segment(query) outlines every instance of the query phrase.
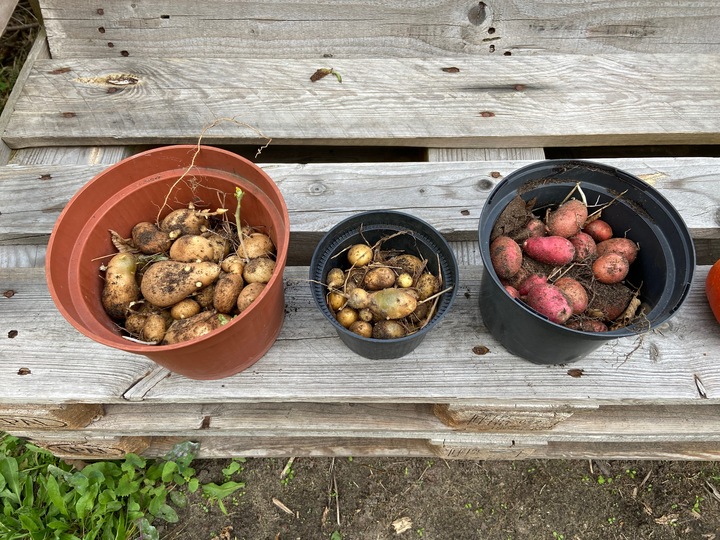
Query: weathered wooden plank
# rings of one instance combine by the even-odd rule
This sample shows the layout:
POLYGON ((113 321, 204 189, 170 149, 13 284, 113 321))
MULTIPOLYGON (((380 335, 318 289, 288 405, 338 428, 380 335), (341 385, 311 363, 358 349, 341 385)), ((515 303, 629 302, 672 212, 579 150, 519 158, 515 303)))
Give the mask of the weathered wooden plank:
MULTIPOLYGON (((11 117, 15 104, 18 100, 25 82, 36 59, 48 57, 48 51, 45 30, 41 28, 30 51, 29 51, 24 64, 17 77, 10 94, 0 115, 0 131, 4 131, 11 117)), ((0 164, 4 165, 8 163, 12 154, 12 150, 0 139, 0 164)))
POLYGON ((104 410, 101 404, 70 404, 58 406, 56 405, 51 407, 32 405, 0 406, 0 430, 9 431, 30 429, 45 430, 54 430, 83 428, 104 415, 104 410))
POLYGON ((676 404, 709 403, 720 398, 720 378, 712 352, 720 347, 720 335, 704 294, 704 280, 709 267, 699 267, 688 299, 672 320, 643 337, 612 340, 572 367, 582 370, 582 377, 572 377, 567 366, 538 366, 510 355, 484 330, 478 309, 480 266, 462 268, 456 303, 443 321, 413 353, 391 362, 367 360, 348 352, 311 299, 305 267, 289 267, 285 273, 287 314, 280 337, 264 358, 243 373, 217 381, 194 381, 153 368, 153 364, 144 358, 107 348, 79 335, 59 315, 47 294, 41 269, 1 270, 1 282, 16 292, 9 298, 0 295, 0 329, 7 338, 0 341, 0 395, 5 404, 66 402, 115 403, 126 401, 159 403, 282 402, 481 403, 488 406, 537 401, 549 405, 584 404, 676 404), (490 353, 480 356, 472 351, 478 344, 488 347, 490 353))
POLYGON ((6 0, 0 7, 0 36, 3 35, 12 16, 16 6, 19 0, 6 0))
MULTIPOLYGON (((484 162, 409 163, 322 164, 267 164, 262 166, 279 185, 290 211, 292 224, 290 254, 291 264, 307 264, 320 237, 339 221, 355 213, 368 210, 393 209, 409 212, 430 223, 452 241, 476 242, 478 221, 485 199, 497 182, 530 161, 490 161, 484 162), (348 184, 352 181, 354 193, 352 205, 348 204, 348 184)), ((57 217, 71 196, 87 181, 102 170, 103 166, 67 166, 40 165, 34 166, 0 168, 0 245, 46 244, 57 217)), ((709 264, 720 258, 720 235, 715 210, 720 204, 720 194, 716 187, 720 158, 633 158, 597 160, 640 176, 666 197, 683 217, 695 241, 700 264, 709 264)), ((469 253, 461 260, 476 261, 475 245, 465 245, 469 253)))
POLYGON ((588 3, 581 0, 518 0, 499 2, 466 2, 459 0, 440 0, 416 3, 394 0, 379 3, 360 0, 341 2, 305 0, 290 3, 279 1, 247 1, 231 3, 215 0, 201 3, 185 1, 118 2, 98 7, 84 1, 45 0, 41 2, 54 57, 109 57, 124 54, 149 57, 166 56, 168 50, 181 57, 223 56, 272 58, 285 57, 329 58, 375 56, 398 57, 422 57, 455 54, 474 56, 481 54, 538 54, 557 52, 590 54, 619 51, 648 52, 664 51, 694 53, 720 50, 717 32, 720 10, 715 3, 706 1, 666 2, 644 0, 620 4, 608 1, 588 3))
POLYGON ((522 160, 537 161, 545 159, 545 154, 543 148, 428 148, 427 153, 428 161, 433 162, 464 161, 497 161, 506 160, 513 161, 522 160))
MULTIPOLYGON (((314 457, 355 456, 439 457, 445 459, 558 459, 621 459, 720 460, 720 441, 715 436, 705 440, 699 435, 678 441, 665 441, 652 439, 637 441, 620 439, 608 440, 590 437, 585 440, 548 440, 520 433, 516 434, 494 435, 485 434, 460 442, 443 439, 400 439, 387 438, 282 436, 274 437, 200 435, 192 439, 200 444, 198 458, 263 457, 314 457)), ((33 443, 46 448, 59 457, 73 459, 121 459, 130 451, 149 457, 165 456, 175 444, 189 440, 181 436, 135 437, 85 437, 73 439, 47 435, 30 439, 33 443)))
POLYGON ((656 54, 638 55, 623 54, 590 56, 566 55, 497 58, 381 59, 335 60, 332 66, 342 75, 343 83, 330 76, 311 83, 310 77, 320 66, 316 60, 243 59, 133 58, 36 61, 2 137, 9 147, 119 144, 158 144, 196 142, 202 130, 221 118, 235 117, 248 125, 223 121, 205 133, 203 140, 209 144, 264 144, 269 136, 277 144, 395 145, 439 147, 516 147, 659 144, 712 144, 720 141, 720 55, 704 55, 656 54), (442 70, 449 64, 460 69, 454 74, 442 70))

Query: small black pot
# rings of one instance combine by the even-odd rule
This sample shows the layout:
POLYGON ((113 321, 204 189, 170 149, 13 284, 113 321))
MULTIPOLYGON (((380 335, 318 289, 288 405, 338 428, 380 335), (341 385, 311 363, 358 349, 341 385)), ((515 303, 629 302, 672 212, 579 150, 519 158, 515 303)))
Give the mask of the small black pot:
POLYGON ((495 338, 511 353, 538 364, 563 364, 578 360, 612 339, 637 335, 661 324, 670 318, 683 303, 688 293, 695 268, 695 253, 691 237, 681 217, 668 201, 647 183, 621 170, 597 163, 582 161, 548 160, 530 165, 513 172, 498 184, 488 198, 481 214, 479 228, 479 241, 484 270, 481 283, 480 306, 484 324, 495 338), (602 218, 612 226, 614 231, 627 231, 627 236, 641 247, 627 279, 630 283, 641 284, 640 300, 651 308, 645 321, 619 329, 600 333, 578 331, 554 323, 506 293, 492 266, 489 247, 492 228, 504 208, 518 194, 527 201, 537 197, 536 209, 546 205, 558 205, 576 183, 580 184, 590 204, 607 203, 622 194, 614 203, 603 211, 602 218))
POLYGON ((449 310, 454 300, 459 271, 453 251, 442 235, 426 222, 407 214, 395 211, 372 211, 358 214, 338 223, 321 239, 314 252, 310 266, 311 291, 314 299, 321 311, 336 330, 340 338, 353 352, 370 359, 389 359, 402 357, 415 349, 449 310), (398 231, 410 231, 409 233, 396 236, 383 243, 383 249, 395 249, 427 259, 427 269, 437 276, 439 269, 443 278, 443 289, 453 288, 441 296, 435 316, 424 328, 410 335, 396 339, 385 339, 365 338, 348 330, 338 323, 326 303, 326 278, 329 271, 336 267, 344 267, 342 257, 334 256, 353 244, 364 243, 373 244, 380 239, 398 231))

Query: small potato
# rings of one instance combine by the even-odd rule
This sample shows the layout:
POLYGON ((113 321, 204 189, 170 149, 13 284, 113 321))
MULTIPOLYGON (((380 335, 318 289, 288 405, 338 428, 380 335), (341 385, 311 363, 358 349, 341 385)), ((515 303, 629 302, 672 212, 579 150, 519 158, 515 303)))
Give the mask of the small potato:
POLYGON ((390 258, 387 262, 388 265, 410 275, 415 279, 421 274, 425 267, 425 262, 415 255, 409 254, 403 254, 390 258))
POLYGON ((593 286, 594 293, 590 301, 587 311, 590 316, 613 321, 622 315, 628 306, 634 295, 633 291, 629 288, 621 283, 611 284, 604 284, 600 282, 595 282, 593 286))
POLYGON ((329 292, 327 295, 327 302, 329 307, 331 311, 336 312, 342 308, 347 302, 346 298, 341 294, 334 292, 329 292))
POLYGON ((125 319, 130 303, 140 300, 140 290, 136 282, 137 259, 132 253, 118 253, 110 259, 106 268, 105 281, 102 293, 102 304, 106 312, 114 319, 125 319))
POLYGON ((164 338, 166 331, 166 322, 164 317, 158 313, 154 313, 147 316, 147 318, 142 330, 141 336, 143 340, 149 342, 160 343, 164 338))
POLYGON ((578 330, 589 332, 604 332, 608 331, 608 326, 601 321, 594 319, 582 319, 578 320, 572 320, 567 322, 566 326, 573 329, 578 330))
POLYGON ((219 234, 212 232, 205 232, 202 236, 208 239, 213 250, 212 261, 218 263, 223 260, 230 254, 231 244, 229 240, 219 234))
POLYGON ((248 259, 251 259, 259 257, 267 257, 275 253, 275 247, 273 242, 268 235, 255 232, 244 238, 242 244, 238 249, 238 253, 248 259), (245 251, 243 255, 243 247, 245 251))
POLYGON ((415 286, 420 300, 424 300, 437 293, 440 291, 440 282, 438 278, 429 272, 425 272, 419 277, 415 286))
POLYGON ((572 243, 566 238, 559 236, 547 236, 545 237, 536 237, 528 238, 523 244, 523 250, 529 257, 539 262, 556 266, 562 266, 571 262, 575 256, 575 249, 572 243))
POLYGON ((566 297, 558 288, 551 284, 548 283, 537 285, 530 290, 526 298, 527 304, 532 308, 548 318, 551 322, 563 324, 569 319, 572 314, 572 309, 566 297))
POLYGON ((574 198, 563 203, 554 211, 550 212, 546 221, 547 230, 550 236, 559 236, 564 238, 568 238, 576 234, 580 231, 588 216, 587 206, 581 201, 574 198))
POLYGON ((125 320, 124 327, 127 332, 134 336, 140 336, 142 332, 143 327, 147 319, 147 314, 143 313, 130 313, 125 320))
POLYGON ((245 266, 242 275, 246 283, 268 283, 272 277, 276 265, 275 261, 266 257, 259 257, 250 260, 245 266))
POLYGON ((365 244, 356 244, 349 249, 347 254, 348 262, 354 267, 362 267, 368 265, 373 259, 373 251, 371 247, 365 244))
POLYGON ((373 327, 370 323, 362 320, 357 320, 351 324, 348 328, 350 331, 363 337, 369 338, 372 337, 373 327))
POLYGON ((396 321, 392 320, 380 320, 373 326, 372 337, 376 339, 395 339, 403 337, 406 335, 405 327, 396 321))
POLYGON ((242 289, 238 297, 237 304, 238 311, 242 312, 248 308, 254 302, 264 289, 266 285, 262 283, 250 283, 242 289))
POLYGON ((223 322, 218 314, 211 312, 202 312, 187 319, 182 319, 174 321, 167 330, 161 344, 165 345, 178 343, 191 340, 206 334, 222 326, 223 322))
POLYGON ((509 295, 513 298, 518 299, 520 298, 520 294, 518 290, 514 287, 509 285, 505 285, 504 288, 509 295))
POLYGON ((213 283, 198 291, 192 298, 200 305, 202 309, 207 310, 211 309, 213 304, 214 292, 215 285, 213 283))
POLYGON ((162 220, 160 228, 164 231, 169 233, 172 238, 177 238, 183 235, 198 235, 207 230, 208 224, 208 219, 191 208, 183 208, 171 212, 162 220))
POLYGON ((342 289, 345 281, 345 275, 342 269, 336 267, 329 270, 326 279, 326 283, 329 288, 334 289, 342 289))
POLYGON ((575 249, 575 254, 574 261, 583 261, 596 256, 597 252, 596 244, 594 240, 590 235, 583 232, 579 232, 569 238, 575 249))
POLYGON ((520 271, 522 264, 522 250, 515 240, 507 236, 498 236, 490 245, 490 255, 493 268, 500 279, 509 279, 520 271))
POLYGON ((375 291, 387 288, 394 286, 396 279, 396 273, 389 267, 382 266, 369 270, 366 274, 363 280, 363 287, 368 290, 375 291))
POLYGON ((350 292, 347 298, 347 302, 348 306, 354 309, 361 309, 369 307, 370 303, 370 296, 368 292, 364 289, 357 287, 350 292))
POLYGON ((635 261, 639 249, 636 243, 629 239, 619 237, 617 238, 612 238, 599 243, 597 246, 598 257, 610 252, 621 254, 631 265, 635 261))
POLYGON ((528 293, 534 286, 547 283, 547 276, 540 274, 531 274, 521 283, 517 289, 518 294, 522 297, 526 296, 528 293))
POLYGON ((370 322, 374 320, 374 316, 372 312, 369 308, 363 308, 358 311, 358 313, 359 319, 366 322, 370 322))
POLYGON ((612 238, 613 234, 611 226, 606 222, 600 219, 597 219, 587 224, 582 231, 589 235, 598 243, 612 238))
POLYGON ((210 262, 187 263, 165 260, 153 263, 144 273, 140 288, 145 299, 159 307, 169 307, 188 297, 193 293, 213 283, 220 274, 220 266, 210 262))
POLYGON ((570 303, 573 313, 577 315, 583 313, 586 309, 588 305, 588 297, 587 292, 581 283, 570 277, 563 277, 554 281, 554 285, 562 291, 570 303))
POLYGON ((336 319, 343 327, 348 328, 355 322, 359 319, 358 313, 356 310, 349 307, 345 307, 336 313, 336 319))
POLYGON ((244 259, 235 254, 236 255, 231 255, 223 259, 221 263, 221 268, 224 272, 229 273, 242 275, 244 269, 246 264, 244 259))
POLYGON ((221 275, 215 283, 213 301, 213 306, 216 311, 220 313, 229 314, 236 308, 238 297, 244 285, 244 281, 242 276, 238 274, 225 273, 221 275))
POLYGON ((628 260, 623 256, 614 252, 608 252, 598 257, 592 265, 593 276, 602 283, 609 284, 619 283, 627 276, 630 266, 628 260))
POLYGON ((418 301, 402 289, 390 288, 371 293, 369 307, 373 313, 381 319, 401 319, 407 316, 414 311, 417 306, 418 301))
POLYGON ((212 241, 204 236, 196 235, 183 235, 173 242, 169 252, 169 258, 175 261, 186 262, 213 261, 215 258, 215 248, 212 241))
POLYGON ((412 287, 413 283, 413 276, 406 272, 402 272, 396 277, 395 285, 400 288, 407 288, 412 287))
POLYGON ((132 230, 131 234, 133 242, 138 249, 144 254, 155 254, 167 252, 170 248, 173 242, 167 232, 160 230, 155 224, 148 222, 142 222, 135 225, 132 230))
POLYGON ((198 314, 202 309, 201 305, 196 301, 187 297, 170 308, 170 313, 172 318, 176 320, 181 319, 186 319, 198 314))

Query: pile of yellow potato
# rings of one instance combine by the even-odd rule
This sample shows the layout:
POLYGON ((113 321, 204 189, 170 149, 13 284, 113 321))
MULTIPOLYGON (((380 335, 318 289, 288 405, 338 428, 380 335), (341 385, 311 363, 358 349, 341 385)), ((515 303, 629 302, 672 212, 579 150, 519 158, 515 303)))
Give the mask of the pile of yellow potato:
POLYGON ((363 337, 381 339, 391 339, 400 338, 418 331, 431 320, 437 308, 437 302, 442 284, 441 276, 436 276, 426 269, 426 261, 412 254, 383 251, 378 247, 365 244, 355 244, 346 251, 347 268, 335 267, 328 271, 325 284, 328 289, 326 299, 328 307, 342 326, 363 337))
POLYGON ((132 338, 152 344, 174 344, 201 336, 221 326, 250 306, 272 277, 275 267, 275 247, 270 237, 249 227, 242 227, 242 242, 227 220, 212 220, 213 213, 189 207, 172 211, 157 225, 151 222, 137 223, 132 230, 132 239, 113 239, 120 250, 105 266, 105 281, 102 294, 102 303, 106 312, 123 327, 132 338))

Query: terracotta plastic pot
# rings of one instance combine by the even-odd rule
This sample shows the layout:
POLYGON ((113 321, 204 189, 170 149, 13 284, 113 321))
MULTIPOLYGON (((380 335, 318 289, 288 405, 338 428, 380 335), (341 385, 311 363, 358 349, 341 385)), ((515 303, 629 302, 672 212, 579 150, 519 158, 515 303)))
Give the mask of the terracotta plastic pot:
POLYGON ((194 167, 181 183, 176 182, 188 168, 197 149, 196 145, 180 145, 158 148, 132 156, 103 171, 76 193, 60 215, 50 238, 46 261, 46 275, 51 296, 62 315, 79 331, 99 343, 125 351, 144 355, 173 372, 195 379, 218 379, 240 372, 259 360, 276 340, 284 320, 284 296, 283 275, 289 243, 289 217, 285 202, 276 184, 263 170, 245 158, 224 150, 203 146, 195 158, 194 167), (115 252, 108 230, 113 229, 127 239, 134 224, 140 221, 154 221, 160 211, 162 217, 173 209, 185 207, 191 202, 200 207, 225 207, 233 214, 236 208, 235 190, 237 186, 244 191, 241 216, 244 222, 264 228, 277 246, 276 269, 271 280, 252 306, 218 330, 194 340, 172 345, 146 345, 126 340, 101 305, 102 282, 100 264, 115 252), (168 207, 160 209, 166 199, 168 207))
POLYGON ((453 304, 459 276, 458 265, 451 247, 440 233, 425 221, 405 213, 387 210, 360 213, 338 223, 319 241, 312 258, 310 268, 310 287, 316 304, 327 320, 335 329, 342 342, 351 350, 357 354, 370 359, 393 359, 407 355, 419 346, 430 331, 442 320, 453 304), (361 243, 373 244, 382 238, 390 236, 401 231, 408 232, 389 239, 383 243, 383 249, 392 250, 419 256, 427 260, 427 269, 435 275, 442 274, 444 283, 442 287, 453 289, 442 295, 432 320, 419 331, 404 337, 393 339, 379 339, 362 337, 341 326, 331 312, 326 301, 326 288, 320 284, 326 282, 328 273, 332 268, 342 267, 342 260, 338 255, 354 244, 361 243))
POLYGON ((586 161, 546 160, 529 165, 513 172, 498 184, 488 198, 481 214, 479 229, 479 245, 484 267, 480 295, 480 307, 484 324, 495 338, 511 353, 537 364, 563 364, 579 360, 607 342, 617 338, 635 336, 660 325, 672 317, 687 298, 695 267, 695 254, 692 239, 681 217, 674 208, 660 193, 638 178, 618 169, 602 164, 586 161), (535 208, 559 204, 578 181, 589 202, 596 204, 614 203, 603 210, 602 216, 615 230, 620 231, 640 246, 637 259, 631 266, 627 282, 642 285, 639 299, 650 308, 643 319, 626 327, 601 333, 580 331, 556 324, 506 293, 499 278, 493 269, 490 254, 490 239, 492 228, 502 211, 517 194, 527 201, 536 199, 535 208))

